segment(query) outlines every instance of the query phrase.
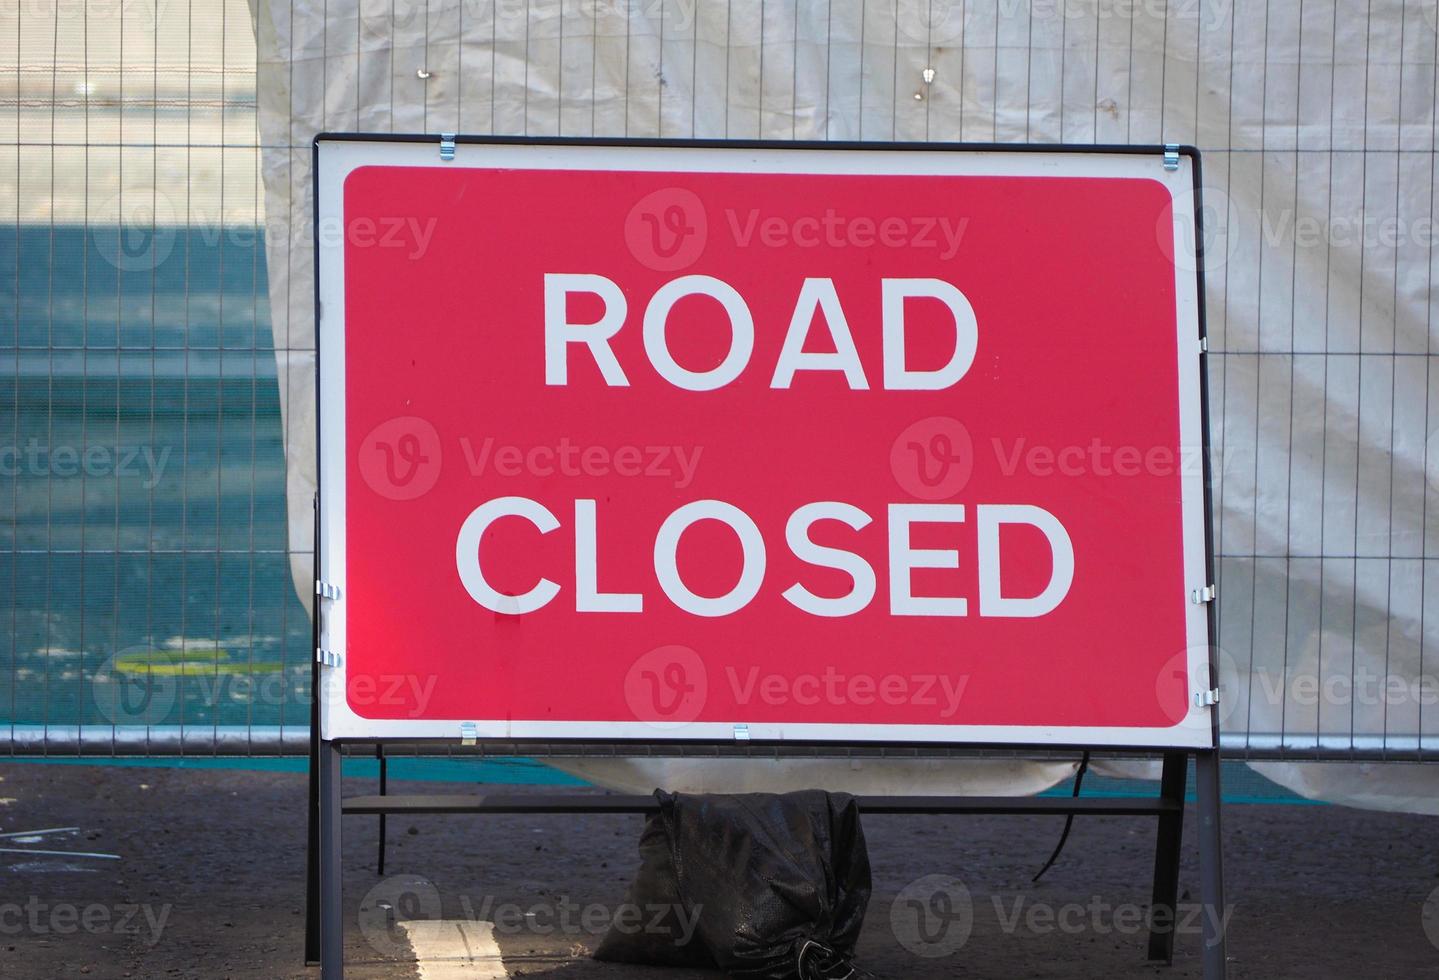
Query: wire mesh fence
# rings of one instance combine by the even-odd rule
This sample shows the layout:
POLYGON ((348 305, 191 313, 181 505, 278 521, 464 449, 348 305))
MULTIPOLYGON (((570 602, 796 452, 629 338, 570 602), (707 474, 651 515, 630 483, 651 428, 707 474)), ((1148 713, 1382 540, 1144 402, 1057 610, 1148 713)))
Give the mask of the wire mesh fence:
POLYGON ((1211 385, 1225 746, 1253 757, 1432 758, 1439 743, 1439 580, 1431 504, 1439 493, 1439 426, 1433 308, 1437 71, 1434 3, 1393 0, 1238 3, 1219 0, 335 0, 329 3, 222 0, 8 0, 0 15, 0 344, 15 362, 0 378, 0 527, 0 737, 22 752, 289 752, 303 748, 307 716, 310 623, 289 576, 309 563, 306 435, 313 340, 307 272, 309 139, 319 130, 693 137, 1197 144, 1205 155, 1211 385))
POLYGON ((90 751, 212 748, 222 734, 249 743, 249 731, 307 724, 309 620, 290 586, 284 516, 284 465, 265 263, 255 90, 255 45, 250 11, 243 2, 173 3, 11 3, 3 9, 0 131, 9 150, 0 168, 1 342, 14 366, 0 375, 0 505, 9 510, 1 570, 0 710, 14 751, 75 752, 82 727, 90 751))

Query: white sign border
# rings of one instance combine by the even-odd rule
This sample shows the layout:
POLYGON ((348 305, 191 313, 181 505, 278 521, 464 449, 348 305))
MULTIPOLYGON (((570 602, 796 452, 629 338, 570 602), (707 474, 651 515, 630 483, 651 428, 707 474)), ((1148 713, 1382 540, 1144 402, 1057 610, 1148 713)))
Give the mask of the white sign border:
MULTIPOLYGON (((773 723, 748 721, 685 723, 451 719, 368 719, 356 713, 346 700, 346 521, 343 188, 349 173, 364 166, 693 172, 1147 178, 1166 186, 1175 201, 1175 256, 1189 255, 1199 238, 1195 226, 1195 160, 1187 153, 1180 155, 1178 169, 1165 169, 1160 152, 1142 153, 1130 148, 1011 148, 932 144, 914 148, 838 146, 565 141, 457 141, 452 161, 441 161, 437 138, 322 135, 316 138, 314 159, 316 292, 319 345, 317 360, 320 510, 319 578, 341 589, 340 600, 316 599, 320 647, 339 656, 339 665, 322 667, 319 700, 323 740, 453 740, 470 734, 479 739, 730 743, 742 725, 751 741, 1201 749, 1217 746, 1212 707, 1200 704, 1194 695, 1211 687, 1209 606, 1186 598, 1209 585, 1207 505, 1202 468, 1186 467, 1181 482, 1189 708, 1184 720, 1171 727, 1033 726, 773 723)), ((1175 262, 1180 446, 1203 446, 1200 299, 1197 273, 1175 262)))

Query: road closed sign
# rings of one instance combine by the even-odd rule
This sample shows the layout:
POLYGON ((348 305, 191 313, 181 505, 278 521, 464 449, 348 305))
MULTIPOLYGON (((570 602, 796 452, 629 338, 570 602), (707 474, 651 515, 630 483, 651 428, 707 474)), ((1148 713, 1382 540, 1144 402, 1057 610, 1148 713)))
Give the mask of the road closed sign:
POLYGON ((1194 159, 1162 153, 670 144, 321 139, 316 146, 320 389, 323 718, 325 738, 729 739, 1198 747, 1212 745, 1201 338, 1194 159))

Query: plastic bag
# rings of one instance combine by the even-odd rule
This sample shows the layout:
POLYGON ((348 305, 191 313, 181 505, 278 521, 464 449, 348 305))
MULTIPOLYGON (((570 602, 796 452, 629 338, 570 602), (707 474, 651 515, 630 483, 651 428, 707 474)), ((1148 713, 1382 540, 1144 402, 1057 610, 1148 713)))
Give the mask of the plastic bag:
POLYGON ((642 912, 623 927, 616 921, 595 952, 596 959, 636 964, 716 967, 744 980, 825 980, 853 975, 851 960, 871 891, 870 867, 857 804, 851 796, 810 790, 786 794, 701 795, 656 793, 660 808, 649 820, 640 841, 642 864, 630 891, 629 904, 642 912))

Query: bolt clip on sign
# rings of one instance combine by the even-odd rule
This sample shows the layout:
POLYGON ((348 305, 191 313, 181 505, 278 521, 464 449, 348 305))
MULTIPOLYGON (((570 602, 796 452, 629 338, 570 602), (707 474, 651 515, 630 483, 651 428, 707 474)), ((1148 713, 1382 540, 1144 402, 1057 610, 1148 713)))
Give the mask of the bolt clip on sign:
POLYGON ((460 140, 452 151, 427 140, 321 138, 317 144, 321 471, 322 705, 325 738, 520 738, 876 741, 1211 747, 1201 338, 1195 251, 1195 158, 1162 153, 460 140))

